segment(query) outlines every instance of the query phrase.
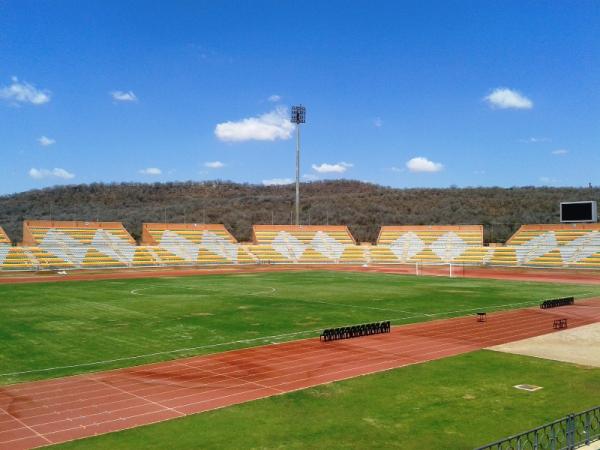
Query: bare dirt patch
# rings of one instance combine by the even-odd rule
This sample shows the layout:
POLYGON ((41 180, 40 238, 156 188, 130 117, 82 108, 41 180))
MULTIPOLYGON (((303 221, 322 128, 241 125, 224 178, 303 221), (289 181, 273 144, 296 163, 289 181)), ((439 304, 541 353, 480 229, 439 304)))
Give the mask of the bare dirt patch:
POLYGON ((600 367, 600 323, 597 323, 575 328, 500 345, 496 346, 490 347, 491 350, 560 361, 595 367, 600 367))

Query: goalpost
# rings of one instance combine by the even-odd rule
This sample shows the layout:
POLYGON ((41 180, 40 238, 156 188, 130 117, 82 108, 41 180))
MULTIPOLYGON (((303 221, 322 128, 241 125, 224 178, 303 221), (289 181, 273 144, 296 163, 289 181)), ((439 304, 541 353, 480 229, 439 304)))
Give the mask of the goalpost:
MULTIPOLYGON (((448 262, 448 274, 449 278, 453 278, 461 275, 461 271, 456 269, 463 267, 459 264, 454 266, 452 262, 448 262)), ((415 261, 415 275, 418 276, 423 275, 423 265, 427 265, 424 262, 415 261)), ((446 264, 441 264, 436 267, 442 268, 446 264)), ((445 271, 441 270, 439 273, 443 276, 445 271)), ((436 273, 438 271, 434 270, 432 273, 436 273)))

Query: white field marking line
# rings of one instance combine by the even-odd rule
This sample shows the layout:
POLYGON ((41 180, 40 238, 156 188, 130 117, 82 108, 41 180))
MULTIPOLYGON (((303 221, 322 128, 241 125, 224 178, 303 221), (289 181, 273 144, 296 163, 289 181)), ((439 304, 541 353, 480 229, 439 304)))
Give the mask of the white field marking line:
POLYGON ((160 319, 159 317, 132 310, 107 303, 101 303, 87 300, 77 299, 77 302, 85 303, 91 305, 95 308, 101 310, 107 310, 120 311, 125 312, 129 314, 141 316, 145 318, 160 319))
MULTIPOLYGON (((38 419, 48 415, 50 419, 54 418, 55 412, 48 411, 49 407, 54 408, 60 407, 60 413, 74 413, 76 418, 81 416, 77 413, 86 406, 69 406, 75 403, 79 403, 82 401, 69 401, 65 402, 55 402, 48 405, 42 405, 23 409, 22 412, 43 408, 45 412, 41 414, 28 415, 28 419, 38 419)), ((86 397, 86 402, 95 402, 96 407, 97 406, 106 408, 104 412, 115 412, 131 408, 129 407, 124 408, 108 409, 113 405, 120 403, 128 399, 123 399, 100 403, 97 402, 114 394, 86 397)), ((128 386, 139 388, 134 391, 126 391, 127 387, 120 389, 125 393, 133 395, 146 402, 151 402, 143 395, 152 395, 152 391, 148 393, 145 392, 158 386, 149 386, 144 383, 136 385, 134 379, 128 386)), ((181 391, 188 391, 195 386, 180 386, 166 385, 163 387, 175 387, 175 389, 168 389, 160 392, 160 395, 171 394, 181 391)), ((168 400, 201 394, 205 394, 227 388, 227 386, 215 386, 207 386, 213 388, 202 392, 172 397, 168 400)), ((60 419, 34 425, 37 426, 45 425, 58 422, 62 422, 70 419, 60 419)), ((186 373, 205 369, 192 368, 186 369, 186 373)), ((239 387, 250 382, 246 380, 240 380, 241 384, 234 386, 239 387)), ((229 378, 233 379, 234 377, 216 373, 218 375, 224 378, 229 378)), ((208 375, 202 378, 208 378, 215 375, 215 373, 208 375)), ((49 397, 44 400, 50 400, 57 397, 49 397)), ((164 409, 167 406, 156 404, 164 409)), ((179 410, 174 412, 182 413, 179 410)), ((221 381, 228 381, 224 379, 221 381)))
POLYGON ((347 307, 365 309, 370 309, 384 311, 396 312, 403 313, 412 314, 411 311, 392 309, 366 306, 362 306, 346 304, 339 303, 315 300, 296 299, 291 301, 297 301, 305 303, 314 303, 325 304, 329 306, 334 306, 347 307))
MULTIPOLYGON (((153 285, 134 289, 130 290, 130 294, 135 295, 142 296, 147 294, 141 294, 138 292, 142 291, 159 288, 181 289, 194 290, 205 290, 213 292, 220 292, 224 289, 217 289, 222 287, 222 286, 211 284, 207 285, 197 286, 173 285, 153 285), (209 287, 212 286, 213 288, 209 287)), ((236 293, 236 295, 248 296, 265 295, 271 294, 277 292, 277 289, 273 287, 268 287, 269 291, 263 291, 247 293, 236 293)), ((211 294, 196 294, 199 296, 207 296, 211 294)))
POLYGON ((444 313, 440 313, 422 314, 429 316, 437 316, 443 314, 450 314, 462 312, 467 312, 477 310, 495 309, 510 306, 531 305, 540 303, 538 301, 529 301, 525 302, 513 303, 508 304, 489 306, 485 306, 474 308, 442 312, 444 313))
POLYGON ((0 408, 0 412, 1 411, 8 415, 23 426, 25 428, 32 432, 39 437, 45 440, 46 442, 50 443, 52 442, 43 435, 39 433, 34 429, 17 417, 14 416, 7 411, 2 408, 0 408))
MULTIPOLYGON (((215 348, 230 345, 275 339, 291 336, 320 332, 324 328, 307 330, 289 333, 238 340, 229 342, 192 347, 131 356, 71 365, 53 367, 8 373, 1 373, 0 377, 15 376, 34 373, 38 373, 59 370, 108 364, 116 362, 127 361, 168 354, 179 353, 210 348, 215 348)), ((441 312, 429 314, 420 314, 390 319, 383 319, 394 322, 427 316, 431 317, 448 314, 452 314, 483 309, 487 310, 519 305, 536 304, 540 301, 531 301, 527 302, 513 303, 501 305, 491 305, 483 307, 441 312)), ((333 327, 324 327, 327 328, 337 328, 350 325, 342 325, 333 327)))
MULTIPOLYGON (((63 422, 69 422, 75 419, 91 419, 95 416, 100 416, 104 415, 108 413, 121 413, 130 409, 137 408, 143 405, 136 405, 132 406, 128 406, 120 409, 112 409, 108 411, 103 411, 86 415, 81 415, 70 418, 60 419, 42 423, 34 425, 36 427, 62 423, 63 422)), ((98 423, 91 423, 93 424, 85 425, 84 427, 95 425, 98 423)), ((56 430, 51 433, 55 433, 63 430, 56 430)), ((49 413, 45 415, 53 415, 56 413, 49 413)), ((163 412, 164 408, 159 411, 155 412, 163 412)), ((66 411, 60 411, 63 412, 73 411, 72 410, 68 410, 66 411)), ((39 416, 33 416, 33 418, 41 417, 39 416)), ((124 418, 126 419, 130 417, 129 416, 124 418)), ((184 413, 180 413, 184 415, 184 413)), ((82 427, 82 425, 79 426, 82 427)))
POLYGON ((170 410, 174 412, 180 414, 184 414, 175 409, 161 404, 157 402, 140 396, 132 392, 122 389, 118 387, 105 382, 105 381, 97 379, 93 379, 93 381, 99 384, 111 387, 112 388, 125 394, 133 396, 148 403, 153 404, 167 410, 170 410))
MULTIPOLYGON (((52 436, 53 434, 60 433, 73 430, 78 430, 81 428, 77 426, 75 427, 69 428, 47 433, 44 434, 47 436, 52 436)), ((102 425, 110 423, 118 422, 123 420, 122 418, 118 418, 100 422, 98 422, 93 425, 102 425)), ((156 414, 158 412, 148 412, 127 417, 127 419, 134 419, 140 417, 147 416, 152 414, 156 414)), ((144 425, 147 425, 167 420, 170 420, 174 418, 170 418, 168 419, 164 419, 151 421, 145 424, 144 425)), ((114 431, 121 431, 125 429, 135 428, 143 425, 140 425, 136 425, 121 429, 114 431)), ((58 441, 54 442, 50 441, 53 444, 59 444, 57 443, 68 442, 66 441, 58 441)), ((68 441, 72 441, 81 439, 83 438, 69 439, 68 441)), ((96 435, 94 433, 84 437, 91 437, 96 435)), ((112 433, 110 432, 103 432, 102 434, 112 433)), ((187 414, 179 413, 185 416, 187 414)), ((182 417, 181 415, 178 417, 182 417)))
POLYGON ((277 289, 273 287, 269 287, 270 291, 265 291, 254 293, 240 294, 243 295, 247 296, 266 295, 273 294, 277 292, 277 289))
MULTIPOLYGON (((69 395, 60 395, 60 391, 55 395, 44 398, 44 403, 40 402, 39 406, 33 406, 21 409, 20 413, 30 412, 38 409, 42 410, 40 414, 32 414, 27 417, 28 420, 49 416, 50 420, 54 418, 55 414, 51 409, 59 408, 60 413, 65 414, 75 413, 75 418, 84 416, 80 416, 79 411, 87 406, 79 404, 83 402, 94 402, 94 406, 106 408, 104 412, 114 412, 131 408, 131 405, 123 408, 110 409, 112 405, 118 404, 131 399, 129 398, 123 398, 106 402, 101 400, 112 397, 118 393, 112 392, 113 393, 97 391, 103 395, 89 395, 84 398, 79 394, 82 399, 78 400, 59 401, 55 401, 49 404, 48 401, 58 398, 63 399, 66 397, 78 395, 75 388, 73 393, 69 395)), ((158 386, 150 386, 142 382, 142 384, 137 386, 142 388, 132 391, 127 391, 122 386, 119 390, 127 394, 135 395, 139 399, 145 402, 144 404, 155 403, 139 395, 148 395, 143 392, 158 386)), ((176 387, 176 389, 167 390, 161 393, 161 394, 183 390, 189 390, 191 387, 183 387, 171 385, 165 385, 165 387, 176 387)), ((35 426, 45 425, 70 419, 66 418, 65 419, 53 420, 35 426)), ((163 409, 171 409, 163 405, 155 404, 163 409)), ((128 386, 136 386, 134 380, 128 386)), ((106 387, 112 387, 108 383, 106 387)), ((142 406, 140 405, 134 405, 133 407, 142 406)), ((43 394, 48 392, 41 392, 43 394)))
MULTIPOLYGON (((316 363, 320 363, 319 354, 328 352, 331 350, 322 347, 304 353, 312 355, 302 358, 298 358, 293 356, 294 360, 292 365, 286 364, 285 355, 275 355, 271 358, 265 360, 273 360, 282 359, 282 367, 278 370, 292 369, 296 369, 289 374, 284 374, 266 379, 274 379, 286 377, 297 373, 299 368, 307 366, 307 371, 316 363), (308 364, 296 364, 300 360, 306 360, 308 364)), ((440 337, 434 344, 430 352, 421 352, 420 355, 428 355, 442 352, 448 347, 456 346, 456 339, 460 338, 473 336, 473 332, 461 333, 459 329, 457 333, 440 337)), ((373 347, 369 346, 365 347, 359 346, 353 348, 353 350, 359 350, 369 354, 380 353, 385 357, 393 356, 403 358, 411 358, 405 354, 398 354, 393 351, 390 352, 386 350, 389 346, 396 350, 398 342, 393 342, 373 347)), ((530 334, 524 334, 524 328, 517 326, 521 324, 516 322, 513 317, 499 319, 504 322, 507 321, 512 325, 515 330, 507 330, 500 336, 494 335, 495 341, 501 340, 503 342, 507 339, 503 336, 512 336, 512 341, 516 337, 530 334)), ((340 365, 348 361, 356 360, 356 354, 350 355, 342 348, 343 353, 338 354, 335 358, 329 358, 327 362, 339 361, 340 365)), ((486 342, 483 346, 479 345, 474 346, 468 343, 461 345, 461 353, 489 345, 494 345, 486 342)), ((405 352, 413 348, 423 348, 422 342, 417 341, 412 345, 402 348, 405 352)), ((172 390, 161 393, 173 393, 187 388, 179 388, 172 390)), ((523 317, 517 322, 523 322, 527 323, 530 319, 529 317, 523 317)), ((220 376, 232 376, 214 370, 210 370, 220 376)), ((196 394, 190 394, 173 398, 184 398, 196 394)), ((198 368, 185 364, 197 370, 203 370, 208 372, 209 370, 198 368)), ((206 393, 221 389, 220 387, 203 392, 206 393)), ((115 402, 110 402, 106 405, 122 402, 124 400, 120 400, 115 402)), ((29 417, 41 417, 49 413, 29 417)), ((483 334, 484 330, 482 327, 478 334, 483 334)), ((543 331, 547 328, 539 328, 539 331, 543 331)), ((77 407, 66 411, 77 410, 77 407)), ((250 381, 241 379, 248 384, 250 381)), ((141 393, 144 389, 135 392, 141 393)), ((175 365, 181 365, 181 363, 175 363, 175 365)), ((244 358, 237 358, 238 361, 244 358)), ((124 391, 131 394, 131 391, 124 391)), ((174 372, 176 367, 172 367, 174 372)), ((279 385, 286 384, 281 382, 279 385)), ((233 374, 240 370, 232 372, 233 374)), ((289 355, 286 359, 290 359, 289 355)), ((64 405, 70 402, 65 402, 64 405)), ((52 405, 57 407, 57 404, 52 405)), ((548 333, 552 332, 551 329, 548 333)))
MULTIPOLYGON (((28 437, 24 437, 10 440, 6 441, 0 441, 0 444, 12 444, 29 439, 36 437, 37 436, 26 436, 28 437)), ((47 447, 47 446, 48 445, 44 444, 41 446, 32 447, 32 448, 36 448, 47 447)), ((48 441, 51 445, 55 445, 55 442, 54 444, 50 441, 48 441)), ((41 438, 45 438, 42 435, 41 438)))
MULTIPOLYGON (((130 294, 142 296, 146 294, 141 294, 138 292, 142 291, 159 288, 167 288, 175 290, 178 289, 189 289, 187 290, 194 289, 189 287, 177 285, 150 285, 152 286, 141 287, 143 288, 138 288, 130 290, 130 294)), ((198 294, 196 295, 203 296, 207 296, 210 294, 198 294)), ((212 289, 204 289, 211 291, 216 292, 216 290, 212 289)), ((203 289, 199 287, 198 289, 203 289)))

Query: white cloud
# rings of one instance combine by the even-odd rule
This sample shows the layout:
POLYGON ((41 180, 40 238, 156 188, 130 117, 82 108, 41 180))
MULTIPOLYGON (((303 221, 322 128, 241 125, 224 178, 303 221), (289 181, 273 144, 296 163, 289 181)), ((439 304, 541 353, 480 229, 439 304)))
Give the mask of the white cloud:
POLYGON ((393 167, 390 167, 390 170, 394 172, 400 173, 405 172, 406 169, 404 168, 399 168, 395 166, 391 166, 393 167))
POLYGON ((229 142, 240 142, 253 140, 262 141, 274 141, 278 139, 289 139, 292 135, 295 126, 289 120, 287 109, 283 107, 279 107, 274 110, 257 117, 246 118, 236 122, 230 121, 217 124, 214 133, 219 140, 229 142))
POLYGON ((54 168, 52 171, 52 175, 59 178, 67 179, 71 179, 75 177, 75 175, 74 174, 69 172, 64 169, 60 168, 54 168))
POLYGON ((75 175, 61 168, 55 168, 51 170, 43 169, 31 168, 29 171, 29 175, 31 178, 38 179, 49 178, 51 177, 65 179, 71 179, 75 177, 75 175))
POLYGON ((274 179, 270 179, 262 180, 262 184, 266 186, 281 185, 286 185, 291 184, 295 181, 290 178, 272 178, 274 179))
POLYGON ((274 94, 270 96, 269 95, 268 100, 269 102, 273 102, 275 103, 280 101, 282 97, 280 95, 274 94))
POLYGON ((551 142, 551 139, 543 137, 539 138, 535 137, 529 137, 531 138, 524 139, 520 139, 519 142, 526 143, 534 143, 551 142))
POLYGON ((48 146, 52 145, 56 142, 55 139, 50 138, 45 136, 41 136, 41 137, 37 139, 38 143, 42 146, 48 146))
POLYGON ((569 151, 566 149, 557 149, 551 152, 554 155, 560 155, 558 156, 566 155, 569 151))
POLYGON ((353 164, 344 162, 338 162, 340 163, 333 164, 323 163, 319 165, 313 164, 312 167, 316 172, 321 173, 342 173, 346 172, 349 168, 353 167, 353 164))
POLYGON ((431 172, 429 173, 438 172, 443 170, 443 164, 434 162, 424 157, 415 157, 406 162, 406 167, 412 172, 431 172))
POLYGON ((379 117, 377 117, 373 119, 373 123, 374 127, 379 128, 381 128, 383 126, 383 122, 381 118, 379 117))
POLYGON ((318 177, 316 175, 312 174, 304 174, 303 173, 302 178, 308 181, 313 181, 318 180, 318 177))
POLYGON ((557 179, 545 176, 543 176, 539 178, 540 181, 545 184, 553 184, 558 182, 558 180, 557 179))
POLYGON ((493 92, 484 98, 492 108, 507 109, 531 109, 533 106, 533 102, 528 98, 517 91, 507 88, 496 88, 493 92))
POLYGON ((30 83, 24 82, 19 82, 18 77, 12 77, 12 84, 8 86, 0 87, 0 98, 10 101, 16 104, 23 103, 29 103, 35 105, 39 105, 50 102, 51 96, 51 92, 47 90, 40 90, 30 83))
POLYGON ((162 174, 162 170, 159 168, 154 167, 150 167, 148 168, 142 169, 138 172, 144 175, 155 176, 161 175, 162 174))
POLYGON ((126 92, 124 91, 114 91, 110 92, 111 97, 112 95, 113 100, 121 102, 135 102, 138 100, 136 95, 131 90, 126 92))
POLYGON ((204 167, 210 168, 213 169, 219 169, 225 167, 225 165, 223 162, 219 161, 214 161, 212 162, 208 162, 204 163, 204 167))

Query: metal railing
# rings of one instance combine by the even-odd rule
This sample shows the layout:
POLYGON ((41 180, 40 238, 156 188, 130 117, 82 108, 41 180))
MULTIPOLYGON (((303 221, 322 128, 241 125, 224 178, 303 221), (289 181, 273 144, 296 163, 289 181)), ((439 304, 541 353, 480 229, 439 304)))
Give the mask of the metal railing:
POLYGON ((505 438, 490 444, 478 448, 475 450, 572 450, 584 445, 588 445, 594 441, 600 439, 600 406, 575 414, 571 414, 555 421, 519 434, 505 438))

